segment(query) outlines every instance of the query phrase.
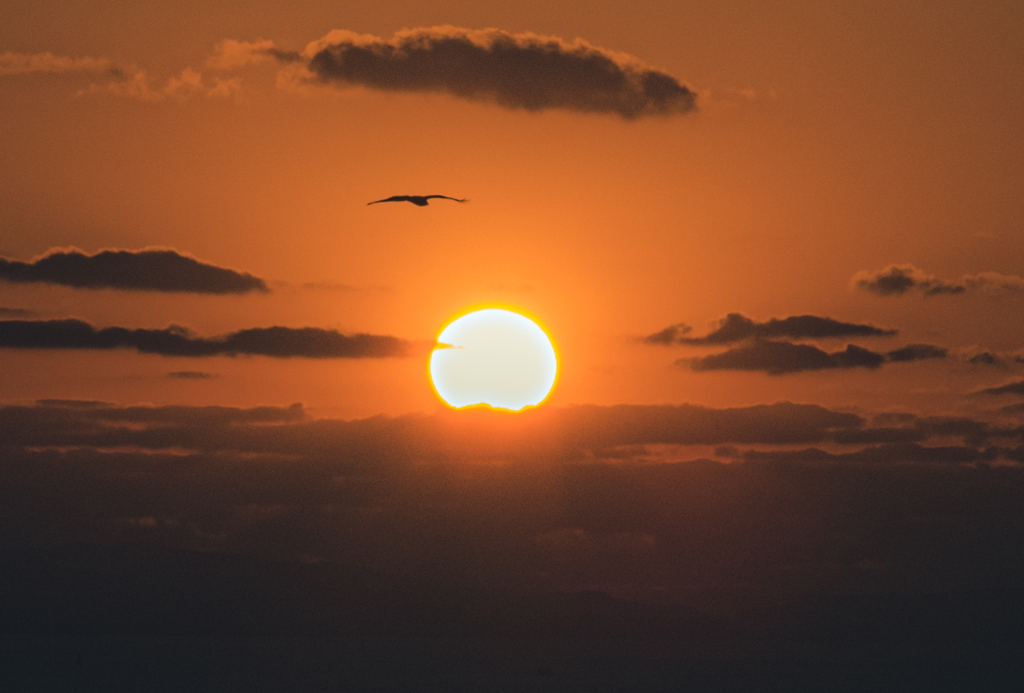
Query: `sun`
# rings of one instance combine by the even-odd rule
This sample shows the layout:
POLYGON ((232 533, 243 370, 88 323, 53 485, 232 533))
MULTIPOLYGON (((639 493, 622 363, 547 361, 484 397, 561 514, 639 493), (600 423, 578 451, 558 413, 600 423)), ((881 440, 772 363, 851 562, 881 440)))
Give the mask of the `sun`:
POLYGON ((456 408, 484 404, 503 409, 516 410, 540 404, 549 394, 555 382, 558 366, 555 351, 549 337, 538 324, 526 316, 506 309, 490 308, 471 312, 456 319, 447 325, 438 337, 439 346, 431 353, 430 376, 437 394, 449 405, 456 408))

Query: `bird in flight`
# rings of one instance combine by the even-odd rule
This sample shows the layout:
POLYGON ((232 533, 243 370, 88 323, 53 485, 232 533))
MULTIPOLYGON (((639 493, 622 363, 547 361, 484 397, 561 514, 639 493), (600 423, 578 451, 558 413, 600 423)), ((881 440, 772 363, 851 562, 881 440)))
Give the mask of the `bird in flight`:
POLYGON ((383 202, 399 202, 406 201, 418 206, 427 206, 429 200, 437 198, 451 200, 461 203, 467 202, 469 200, 455 198, 442 195, 428 195, 424 196, 406 195, 396 195, 389 198, 373 201, 366 204, 370 205, 383 202))

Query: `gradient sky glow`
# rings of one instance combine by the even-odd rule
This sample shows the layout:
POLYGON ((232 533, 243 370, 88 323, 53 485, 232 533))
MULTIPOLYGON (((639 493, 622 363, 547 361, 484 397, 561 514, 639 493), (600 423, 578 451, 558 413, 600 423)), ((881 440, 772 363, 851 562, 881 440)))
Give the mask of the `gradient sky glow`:
MULTIPOLYGON (((828 600, 933 597, 912 604, 1007 603, 1007 633, 1024 628, 1024 145, 1024 10, 1018 1, 527 0, 510 4, 457 0, 251 1, 5 0, 0 30, 0 482, 0 552, 29 545, 71 552, 107 576, 101 547, 365 569, 475 594, 593 595, 732 618, 799 601, 823 625, 836 613, 881 614, 872 607, 814 611, 828 600), (431 361, 458 354, 434 346, 443 327, 475 306, 506 306, 538 320, 557 346, 558 385, 540 407, 517 414, 444 406, 430 380, 431 361), (468 200, 366 205, 391 196, 432 194, 468 200)), ((277 604, 272 581, 247 604, 277 604)), ((935 622, 894 608, 891 623, 935 622)))
MULTIPOLYGON (((816 3, 597 3, 586 14, 537 2, 503 10, 470 3, 372 3, 258 4, 252 12, 232 13, 230 4, 14 3, 0 32, 4 100, 0 212, 3 258, 24 263, 54 248, 167 248, 268 281, 268 295, 217 296, 79 290, 44 284, 3 284, 2 307, 35 311, 41 317, 77 317, 99 326, 162 329, 177 323, 209 337, 254 327, 312 327, 425 340, 469 305, 503 301, 542 316, 558 339, 565 366, 552 404, 697 401, 718 406, 790 399, 876 407, 954 406, 958 391, 1000 382, 1008 373, 966 364, 978 352, 1012 355, 1024 342, 1018 285, 996 281, 958 295, 881 296, 850 287, 853 276, 905 263, 949 283, 988 272, 1011 278, 1024 274, 1020 223, 1022 92, 1014 70, 1021 19, 1014 4, 871 3, 825 8, 816 3), (533 111, 448 94, 296 82, 293 64, 257 51, 315 52, 318 40, 339 29, 389 40, 397 31, 443 25, 574 39, 652 67, 697 93, 695 111, 630 119, 557 107, 533 111), (691 371, 671 364, 705 352, 645 348, 638 339, 679 322, 700 331, 732 311, 760 321, 805 313, 900 330, 886 351, 911 343, 937 343, 959 357, 864 375, 842 372, 786 378, 691 371), (387 195, 437 193, 472 198, 466 206, 364 205, 387 195), (914 396, 937 388, 950 397, 914 396)), ((74 397, 128 401, 254 404, 300 402, 334 416, 429 411, 436 403, 418 364, 212 360, 205 368, 225 377, 201 382, 168 382, 162 374, 190 367, 150 356, 21 352, 4 356, 23 364, 0 377, 8 400, 74 397)))

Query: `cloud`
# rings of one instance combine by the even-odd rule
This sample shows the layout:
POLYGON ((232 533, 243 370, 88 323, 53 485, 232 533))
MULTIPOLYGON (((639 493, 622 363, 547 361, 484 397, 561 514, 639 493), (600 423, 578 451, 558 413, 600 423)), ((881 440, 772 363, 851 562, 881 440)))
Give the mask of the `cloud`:
POLYGON ((796 451, 746 451, 742 457, 746 462, 803 463, 822 463, 826 462, 846 464, 903 464, 907 463, 930 464, 970 464, 980 461, 993 461, 997 458, 994 450, 985 451, 969 446, 923 446, 916 443, 892 443, 862 449, 854 452, 833 454, 817 449, 808 449, 796 451))
POLYGON ((219 42, 215 47, 214 54, 207 59, 206 66, 217 70, 233 70, 252 65, 256 65, 272 61, 279 52, 274 50, 274 42, 270 40, 260 39, 251 42, 226 39, 219 42))
POLYGON ((8 51, 0 54, 0 76, 39 73, 96 72, 108 71, 111 67, 111 60, 104 58, 58 56, 48 52, 35 54, 16 53, 8 51))
POLYGON ((760 371, 773 375, 813 370, 863 367, 868 368, 879 368, 885 360, 885 356, 849 343, 844 351, 829 353, 810 345, 768 340, 757 340, 749 345, 731 349, 725 352, 689 359, 679 359, 676 364, 682 366, 689 365, 694 371, 728 370, 739 370, 760 371))
MULTIPOLYGON (((845 350, 830 353, 812 345, 755 338, 751 343, 722 352, 701 357, 679 359, 674 363, 682 368, 687 366, 696 371, 729 370, 761 371, 773 375, 815 370, 844 369, 861 367, 874 369, 886 362, 902 362, 945 358, 948 353, 947 349, 927 344, 913 344, 882 354, 849 343, 845 350)), ((718 339, 732 342, 732 335, 728 333, 718 339)), ((709 337, 718 334, 714 331, 709 337)))
POLYGON ((683 340, 683 336, 691 332, 693 328, 683 323, 679 323, 670 326, 656 333, 647 336, 642 339, 645 344, 670 346, 675 344, 688 343, 683 340))
POLYGON ((980 391, 979 394, 993 395, 1010 394, 1024 395, 1024 380, 1006 384, 1002 386, 988 388, 980 391))
POLYGON ((779 444, 820 441, 831 437, 836 430, 859 429, 865 422, 857 415, 832 411, 815 405, 784 403, 722 409, 713 409, 694 405, 652 406, 575 407, 549 414, 567 440, 598 447, 657 444, 718 445, 726 443, 766 443, 779 444))
POLYGON ((948 349, 926 344, 911 344, 896 350, 888 352, 887 357, 890 362, 901 362, 931 359, 942 359, 947 357, 948 349))
MULTIPOLYGON (((463 99, 493 103, 507 108, 528 110, 563 109, 577 112, 617 114, 625 119, 682 114, 696 109, 696 93, 667 73, 648 66, 635 57, 593 46, 580 39, 570 42, 558 38, 527 33, 514 34, 496 29, 473 30, 449 26, 404 30, 387 39, 337 29, 309 44, 303 52, 280 50, 268 39, 249 41, 226 39, 219 41, 205 63, 206 70, 223 73, 276 61, 282 66, 277 75, 278 89, 303 89, 315 84, 350 85, 374 90, 445 93, 463 99)), ((188 66, 161 86, 146 69, 138 67, 112 67, 110 60, 7 53, 0 56, 0 75, 32 71, 105 71, 107 79, 80 90, 77 95, 103 94, 154 102, 206 98, 244 99, 241 77, 205 76, 201 71, 188 66)))
MULTIPOLYGON (((257 408, 117 405, 99 402, 45 401, 33 406, 0 406, 0 548, 78 544, 95 557, 103 546, 133 547, 147 558, 165 551, 202 551, 198 556, 230 555, 329 566, 353 565, 454 586, 464 611, 479 622, 488 615, 464 597, 470 589, 523 593, 598 591, 642 601, 717 604, 728 610, 808 594, 928 593, 1018 583, 1024 569, 1020 548, 1024 543, 1024 467, 1020 431, 996 431, 974 419, 885 417, 892 431, 865 430, 863 417, 812 405, 784 403, 727 409, 694 406, 543 407, 517 416, 482 410, 347 421, 311 418, 301 405, 257 408), (710 460, 670 446, 722 446, 729 463, 710 460), (860 431, 869 434, 860 440, 839 441, 860 431), (997 447, 996 436, 1017 438, 997 447)), ((128 603, 165 604, 137 575, 129 592, 107 591, 128 603)), ((318 628, 327 616, 316 601, 309 622, 318 628)), ((319 584, 341 591, 319 571, 319 584)), ((23 585, 37 573, 17 574, 23 585)))
POLYGON ((590 453, 624 446, 754 444, 786 445, 819 443, 864 426, 863 417, 814 405, 788 403, 721 409, 690 405, 664 406, 580 406, 564 408, 549 407, 515 415, 486 410, 450 412, 446 410, 432 416, 377 417, 359 421, 311 420, 301 405, 247 409, 229 407, 143 406, 124 407, 102 402, 70 400, 40 400, 35 407, 14 406, 0 407, 0 446, 121 447, 158 450, 174 447, 196 451, 234 450, 241 453, 290 454, 319 454, 327 449, 350 460, 354 454, 369 462, 389 455, 396 459, 480 461, 491 459, 518 459, 577 460, 590 453), (261 426, 253 429, 238 428, 248 422, 261 426), (273 422, 289 425, 276 427, 264 426, 273 422))
POLYGON ((234 294, 269 291, 265 281, 249 274, 204 263, 171 249, 148 248, 135 251, 125 250, 104 250, 90 256, 77 249, 61 249, 55 248, 29 263, 0 258, 0 280, 19 283, 42 282, 82 288, 112 288, 116 289, 217 294, 234 294))
POLYGON ((212 84, 207 82, 200 72, 186 66, 179 75, 170 77, 163 87, 154 87, 152 78, 145 69, 133 68, 128 70, 114 69, 110 71, 111 80, 103 83, 92 83, 88 88, 80 90, 77 95, 102 94, 154 102, 172 99, 181 101, 197 97, 233 99, 238 102, 242 97, 242 84, 240 78, 229 78, 213 77, 212 84))
MULTIPOLYGON (((1016 432, 994 428, 985 422, 962 417, 919 417, 908 415, 896 426, 853 428, 835 431, 832 440, 845 445, 862 444, 899 444, 922 443, 930 439, 954 437, 961 438, 966 445, 982 448, 990 439, 1002 436, 1018 437, 1016 432)), ((884 423, 887 417, 880 417, 884 423)))
POLYGON ((358 287, 348 284, 333 282, 306 282, 301 284, 301 288, 309 290, 320 291, 337 291, 344 292, 359 291, 358 287))
POLYGON ((927 296, 962 294, 977 291, 1004 291, 1019 292, 1024 291, 1024 278, 992 272, 985 272, 974 275, 964 275, 961 279, 954 281, 942 279, 927 273, 911 264, 892 265, 876 272, 860 271, 850 280, 853 287, 883 296, 900 296, 914 290, 927 296))
POLYGON ((796 339, 809 338, 831 338, 861 336, 894 336, 898 331, 875 327, 871 325, 839 322, 831 318, 809 315, 793 316, 782 319, 773 318, 764 323, 758 323, 740 313, 731 313, 717 323, 710 333, 703 337, 685 337, 692 329, 684 324, 677 324, 644 338, 645 343, 662 345, 685 344, 695 345, 728 344, 752 338, 759 339, 788 338, 796 339))
POLYGON ((185 370, 187 371, 177 371, 168 373, 167 377, 172 379, 195 380, 204 380, 217 378, 218 374, 199 371, 185 370))
POLYGON ((178 98, 188 98, 203 93, 205 90, 202 80, 202 74, 190 68, 185 68, 179 76, 175 77, 171 77, 163 91, 166 95, 178 98))
POLYGON ((408 356, 426 351, 428 347, 394 337, 363 334, 347 336, 336 331, 317 328, 301 328, 275 327, 246 329, 216 338, 199 338, 185 328, 174 326, 163 329, 131 329, 120 327, 96 328, 81 320, 30 321, 18 320, 0 321, 0 347, 26 349, 104 349, 131 348, 143 353, 191 357, 227 355, 259 355, 275 357, 338 358, 372 358, 408 356))
POLYGON ((73 409, 83 409, 112 408, 116 407, 115 403, 97 400, 54 399, 41 399, 36 401, 36 405, 40 407, 68 408, 73 409))
MULTIPOLYGON (((695 93, 666 73, 647 66, 634 57, 596 47, 578 39, 572 42, 529 33, 513 34, 497 29, 475 30, 444 26, 406 30, 395 34, 390 40, 338 30, 308 45, 303 54, 309 81, 353 85, 384 91, 439 92, 470 100, 491 102, 510 109, 540 110, 558 108, 584 113, 610 113, 629 119, 655 115, 683 114, 695 109, 695 93)), ((279 60, 292 62, 297 56, 280 52, 279 60)))
POLYGON ((6 317, 15 318, 31 317, 31 316, 35 315, 35 311, 26 309, 16 308, 0 307, 0 318, 6 317))

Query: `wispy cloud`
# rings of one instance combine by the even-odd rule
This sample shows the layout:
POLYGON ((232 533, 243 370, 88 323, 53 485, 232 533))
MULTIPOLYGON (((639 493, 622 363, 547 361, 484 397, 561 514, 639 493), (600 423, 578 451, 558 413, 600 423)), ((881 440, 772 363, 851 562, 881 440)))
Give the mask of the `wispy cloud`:
MULTIPOLYGON (((215 75, 212 79, 205 79, 200 72, 188 67, 183 69, 180 74, 169 77, 162 86, 157 86, 147 70, 137 67, 118 66, 108 58, 59 56, 49 52, 34 54, 7 52, 0 54, 0 76, 53 73, 93 73, 104 77, 103 81, 97 81, 78 91, 79 96, 90 94, 105 94, 148 101, 159 101, 167 99, 182 100, 199 96, 215 98, 237 98, 241 91, 241 78, 223 78, 215 75)), ((218 44, 215 54, 209 59, 213 69, 232 69, 257 61, 258 53, 254 52, 250 58, 244 57, 249 45, 262 45, 233 41, 225 41, 218 44)), ((269 61, 273 59, 268 53, 263 59, 269 61)))
POLYGON ((167 377, 172 379, 191 380, 206 380, 218 378, 218 374, 199 371, 187 370, 185 371, 176 371, 168 373, 167 377))
POLYGON ((146 70, 137 68, 127 70, 115 69, 110 72, 111 79, 104 82, 94 83, 78 92, 78 96, 92 95, 108 95, 155 102, 171 99, 181 101, 197 97, 235 99, 242 98, 242 78, 223 78, 215 75, 211 80, 204 79, 202 73, 187 66, 180 74, 170 77, 163 86, 154 85, 154 80, 146 70))
POLYGON ((274 41, 262 39, 254 41, 241 41, 233 39, 226 39, 219 42, 215 47, 214 52, 206 61, 206 67, 217 70, 233 70, 252 65, 256 65, 271 62, 281 54, 275 50, 274 41))
POLYGON ((883 296, 901 296, 910 292, 918 292, 926 296, 953 295, 976 291, 1006 291, 1019 292, 1024 291, 1024 278, 1014 275, 1006 275, 994 272, 985 272, 973 275, 965 275, 957 280, 946 280, 927 273, 911 264, 892 264, 877 272, 860 271, 851 278, 851 285, 856 288, 883 296))
POLYGON ((654 345, 668 346, 687 343, 685 336, 692 331, 692 327, 684 323, 677 323, 669 326, 658 332, 645 336, 642 341, 647 344, 654 345))
POLYGON ((109 70, 112 64, 108 58, 78 57, 59 56, 49 52, 33 54, 8 52, 0 53, 0 76, 40 73, 95 72, 101 72, 109 70))
POLYGON ((43 321, 12 320, 0 321, 0 347, 26 349, 106 349, 129 348, 144 353, 187 357, 257 355, 276 357, 337 358, 368 358, 401 357, 427 352, 433 345, 412 342, 394 337, 365 334, 345 335, 333 330, 312 327, 302 328, 275 327, 246 329, 215 338, 203 338, 180 326, 173 326, 163 329, 133 329, 121 327, 97 328, 82 320, 67 319, 43 321))
MULTIPOLYGON (((671 75, 648 66, 635 57, 596 47, 580 39, 572 41, 529 33, 514 34, 497 29, 473 30, 449 26, 405 30, 388 39, 338 29, 308 45, 302 55, 307 81, 358 86, 383 91, 439 92, 465 99, 495 103, 506 108, 531 110, 562 109, 586 113, 611 113, 631 120, 642 116, 683 114, 695 109, 695 93, 671 75)), ((281 61, 294 62, 301 56, 282 52, 276 54, 281 61)))
POLYGON ((264 280, 249 274, 201 262, 172 249, 160 248, 146 248, 139 250, 103 250, 91 256, 75 248, 64 249, 55 248, 28 263, 0 258, 0 280, 18 283, 40 282, 89 289, 107 288, 133 290, 219 294, 235 294, 270 291, 264 280))
POLYGON ((981 352, 969 357, 968 362, 973 365, 986 366, 1000 365, 1002 361, 998 356, 987 351, 981 352))

